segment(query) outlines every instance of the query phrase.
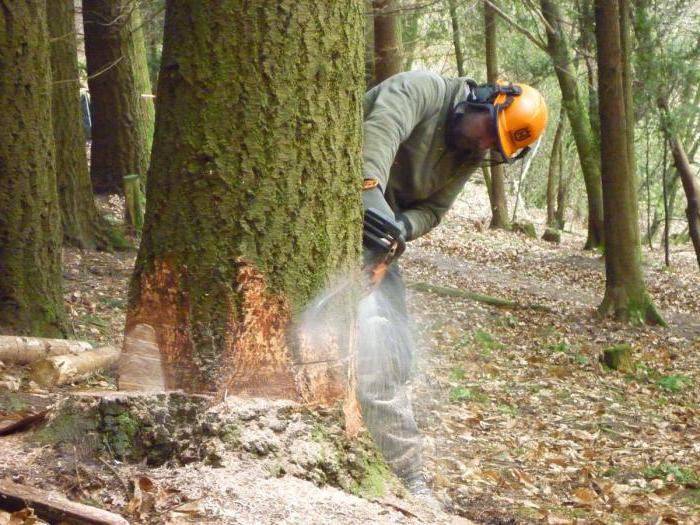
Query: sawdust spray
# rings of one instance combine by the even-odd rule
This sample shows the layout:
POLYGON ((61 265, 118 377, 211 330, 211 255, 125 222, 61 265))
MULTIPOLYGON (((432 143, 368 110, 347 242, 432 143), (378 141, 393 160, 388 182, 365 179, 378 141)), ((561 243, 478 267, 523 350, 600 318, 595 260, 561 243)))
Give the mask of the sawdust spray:
POLYGON ((405 310, 402 286, 381 286, 355 303, 354 312, 345 308, 349 290, 356 284, 356 279, 347 278, 322 293, 314 300, 301 317, 298 327, 299 337, 310 347, 319 349, 318 361, 324 359, 323 352, 330 340, 337 339, 345 341, 354 332, 355 351, 357 355, 358 383, 358 395, 362 408, 363 420, 386 459, 396 472, 403 477, 409 477, 416 468, 420 469, 420 436, 414 421, 408 383, 411 373, 414 343, 405 310))

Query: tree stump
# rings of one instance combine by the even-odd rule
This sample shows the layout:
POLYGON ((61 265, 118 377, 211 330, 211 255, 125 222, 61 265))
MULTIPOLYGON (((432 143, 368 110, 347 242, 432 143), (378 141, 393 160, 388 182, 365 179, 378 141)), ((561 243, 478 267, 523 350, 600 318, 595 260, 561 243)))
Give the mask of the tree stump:
POLYGON ((534 225, 530 222, 513 222, 511 226, 512 231, 523 234, 530 238, 535 239, 537 238, 536 231, 534 225))
POLYGON ((620 344, 606 349, 603 351, 602 360, 605 365, 612 369, 624 372, 628 372, 632 370, 631 348, 629 344, 620 344))
POLYGON ((561 240, 561 231, 555 228, 551 228, 547 227, 542 237, 544 241, 556 244, 560 244, 561 240))

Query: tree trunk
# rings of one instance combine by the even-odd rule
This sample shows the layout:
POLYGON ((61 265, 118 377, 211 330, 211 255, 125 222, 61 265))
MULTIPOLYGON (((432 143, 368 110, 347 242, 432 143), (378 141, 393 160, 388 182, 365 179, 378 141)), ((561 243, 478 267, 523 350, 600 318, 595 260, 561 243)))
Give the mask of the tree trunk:
POLYGON ((404 60, 403 67, 404 71, 410 71, 415 57, 415 51, 419 36, 419 26, 422 15, 420 8, 415 8, 402 12, 401 17, 401 35, 403 56, 404 60))
POLYGON ((56 189, 54 146, 51 115, 51 75, 45 2, 18 0, 0 9, 0 140, 0 333, 29 334, 41 336, 61 336, 67 333, 61 287, 61 228, 56 189))
POLYGON ((588 233, 585 248, 590 249, 602 246, 604 237, 603 214, 603 205, 599 151, 594 138, 584 104, 582 102, 576 82, 576 76, 571 64, 571 60, 559 9, 556 3, 551 0, 540 0, 542 13, 547 23, 547 33, 548 51, 552 60, 562 94, 562 102, 571 125, 571 129, 576 145, 586 188, 588 204, 588 233))
POLYGON ((627 123, 623 82, 624 58, 621 43, 621 29, 618 0, 596 0, 596 35, 597 45, 599 108, 601 127, 601 156, 606 248, 605 254, 606 280, 605 296, 598 310, 603 316, 611 312, 617 319, 635 322, 663 323, 645 289, 641 267, 641 254, 637 207, 637 194, 629 157, 627 123))
POLYGON ((148 168, 154 113, 152 98, 143 96, 151 93, 145 50, 137 4, 129 0, 83 0, 83 13, 86 57, 92 110, 91 179, 95 193, 122 193, 123 176, 137 173, 143 181, 148 168))
MULTIPOLYGON (((326 2, 267 0, 248 10, 243 0, 169 1, 167 5, 163 54, 158 87, 158 122, 147 188, 147 209, 143 238, 131 284, 126 332, 148 325, 154 328, 165 387, 303 399, 327 404, 348 396, 349 340, 329 341, 329 348, 308 349, 298 345, 288 329, 290 321, 332 277, 354 268, 360 252, 361 111, 363 75, 363 1, 326 2)), ((348 308, 339 319, 353 320, 348 308)), ((128 383, 129 377, 120 377, 120 385, 128 383)), ((128 347, 122 362, 129 363, 128 347)), ((318 327, 327 334, 331 326, 318 327)))
POLYGON ((375 72, 375 82, 379 83, 393 75, 401 72, 402 64, 400 30, 397 0, 373 0, 374 30, 375 72))
POLYGON ((700 264, 700 186, 696 180, 683 147, 677 136, 673 131, 669 111, 668 104, 665 98, 659 96, 658 103, 662 118, 664 134, 669 144, 674 161, 675 166, 682 183, 687 202, 686 215, 688 222, 689 234, 693 244, 699 266, 700 264))
POLYGON ((550 227, 558 228, 556 217, 557 186, 557 181, 560 181, 563 176, 560 169, 560 158, 563 154, 563 150, 562 146, 563 142, 562 137, 564 132, 565 114, 563 107, 560 111, 559 117, 552 145, 552 150, 549 163, 546 196, 547 226, 550 227))
POLYGON ((462 47, 462 37, 460 23, 457 12, 457 0, 448 0, 450 16, 452 25, 452 31, 453 43, 458 74, 459 77, 467 76, 464 69, 464 55, 462 47))
POLYGON ((110 249, 116 246, 125 247, 126 241, 119 238, 101 218, 95 205, 88 168, 83 130, 81 123, 78 63, 73 0, 52 0, 47 2, 48 27, 51 39, 52 97, 52 113, 54 136, 56 147, 56 172, 58 195, 64 242, 69 245, 89 249, 110 249))
MULTIPOLYGON (((507 200, 505 186, 505 175, 503 165, 491 166, 491 201, 490 201, 492 213, 491 228, 507 229, 509 225, 508 219, 507 200)), ((484 2, 485 51, 487 74, 487 82, 491 83, 495 83, 498 78, 497 46, 496 19, 494 9, 486 2, 484 2)))
POLYGON ((561 154, 559 158, 559 184, 557 192, 557 202, 555 215, 556 224, 558 229, 564 229, 565 223, 565 214, 568 203, 569 191, 573 175, 570 173, 565 176, 565 157, 568 157, 574 153, 569 151, 573 149, 573 142, 565 146, 562 144, 561 154))

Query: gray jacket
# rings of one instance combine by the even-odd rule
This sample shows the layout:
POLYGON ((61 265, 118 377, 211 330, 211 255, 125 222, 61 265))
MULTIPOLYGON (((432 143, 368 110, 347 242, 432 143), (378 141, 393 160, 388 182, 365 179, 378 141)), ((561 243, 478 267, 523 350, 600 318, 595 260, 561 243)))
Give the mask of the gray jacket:
POLYGON ((430 72, 414 71, 394 75, 367 92, 364 98, 364 117, 363 174, 365 179, 376 179, 381 189, 365 190, 363 196, 365 207, 373 207, 392 215, 402 213, 411 226, 410 240, 425 234, 437 225, 453 203, 471 174, 483 159, 483 153, 460 151, 447 146, 448 123, 455 105, 466 98, 465 78, 449 79, 430 72))

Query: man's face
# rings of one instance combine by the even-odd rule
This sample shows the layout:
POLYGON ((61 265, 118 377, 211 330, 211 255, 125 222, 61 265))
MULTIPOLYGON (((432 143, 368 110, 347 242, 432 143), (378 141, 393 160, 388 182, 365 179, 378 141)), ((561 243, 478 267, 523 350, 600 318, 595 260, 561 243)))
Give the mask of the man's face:
POLYGON ((496 137, 493 131, 490 114, 487 112, 468 112, 464 116, 456 125, 454 139, 456 147, 461 150, 487 150, 496 148, 496 137))

